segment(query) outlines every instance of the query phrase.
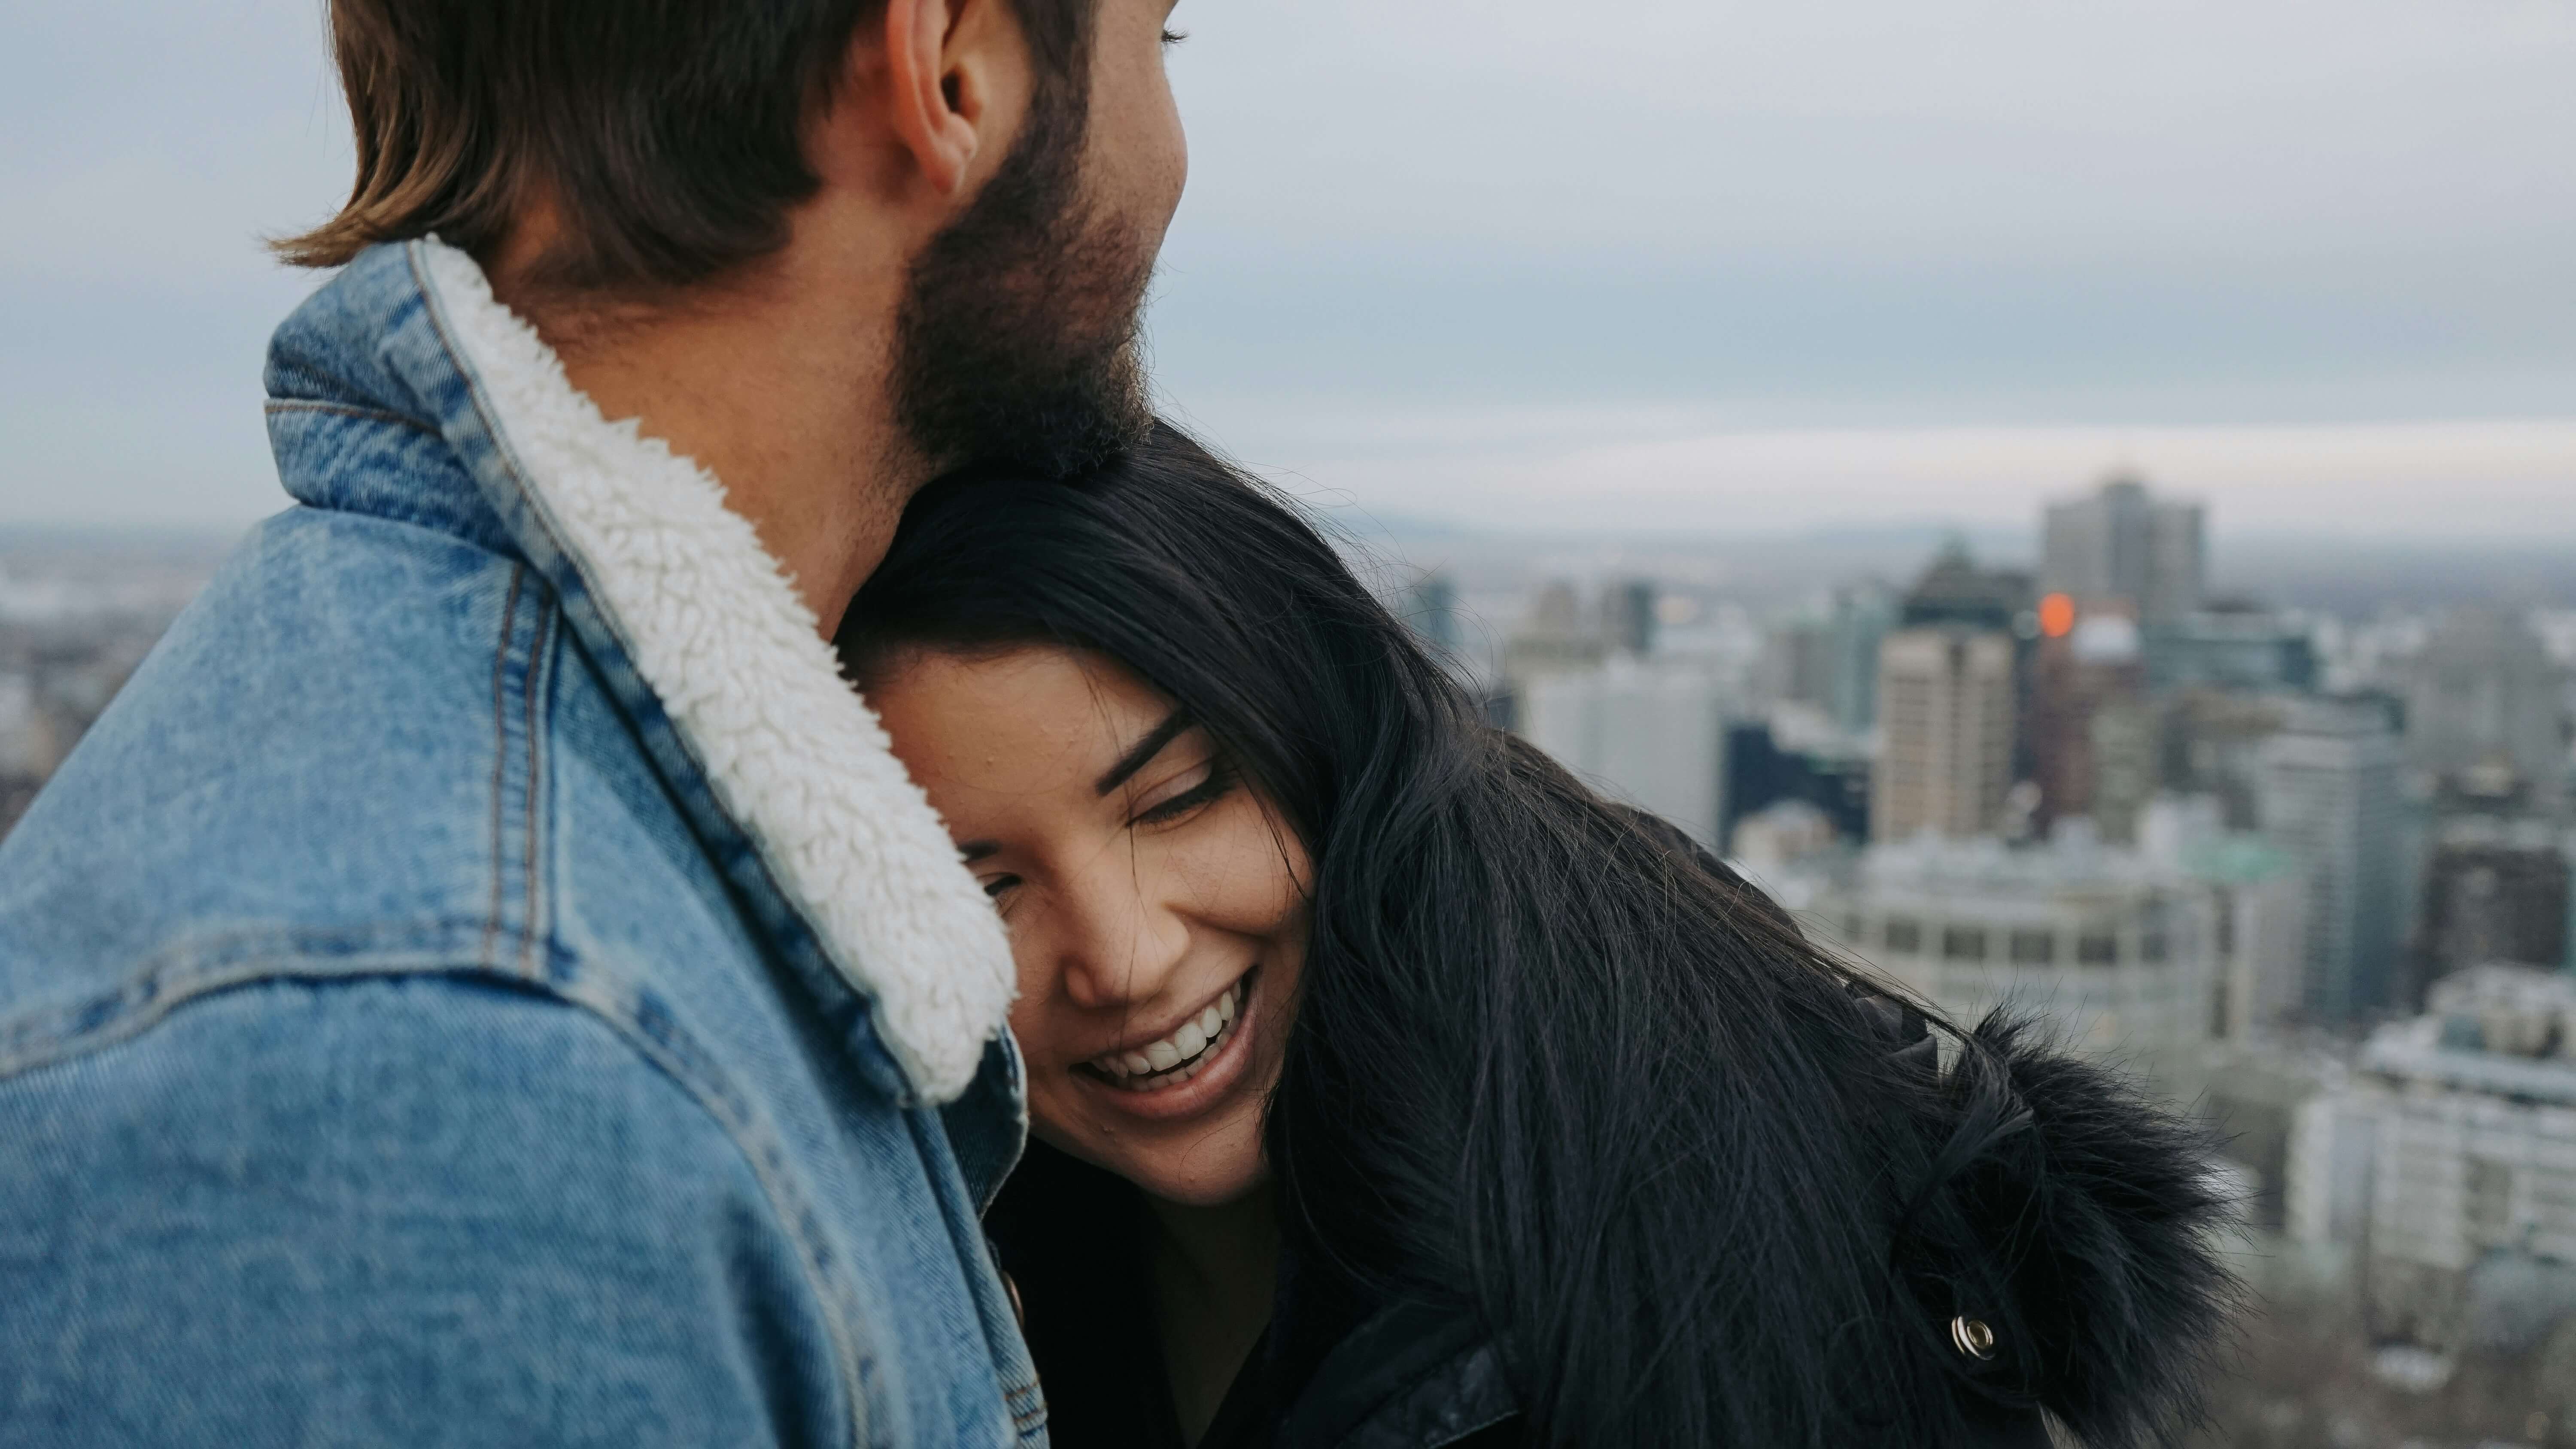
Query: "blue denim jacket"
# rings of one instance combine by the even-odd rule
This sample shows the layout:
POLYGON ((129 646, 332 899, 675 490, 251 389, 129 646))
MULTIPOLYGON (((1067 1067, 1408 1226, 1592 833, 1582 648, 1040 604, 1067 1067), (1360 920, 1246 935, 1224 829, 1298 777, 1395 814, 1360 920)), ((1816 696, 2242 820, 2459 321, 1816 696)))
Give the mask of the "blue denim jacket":
POLYGON ((375 249, 280 328, 270 363, 271 433, 294 508, 260 527, 171 632, 0 850, 0 1445, 1009 1445, 1044 1441, 1038 1388, 977 1219, 1026 1130, 1000 929, 766 552, 696 467, 597 415, 462 255, 432 242, 375 249))

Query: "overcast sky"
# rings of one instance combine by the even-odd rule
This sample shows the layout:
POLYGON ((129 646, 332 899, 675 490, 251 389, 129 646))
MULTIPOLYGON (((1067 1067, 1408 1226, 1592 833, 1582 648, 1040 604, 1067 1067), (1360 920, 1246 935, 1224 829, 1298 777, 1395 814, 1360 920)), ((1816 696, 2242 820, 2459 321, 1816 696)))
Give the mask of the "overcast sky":
MULTIPOLYGON (((1838 523, 2004 522, 2116 465, 2210 500, 2221 530, 2576 539, 2576 0, 1636 0, 1608 8, 1526 0, 1184 0, 1175 66, 1195 162, 1151 321, 1167 405, 1228 449, 1316 497, 1394 515, 1528 528, 1798 529, 1838 523)), ((310 284, 266 262, 255 239, 323 216, 347 184, 345 126, 320 53, 319 0, 13 0, 0 78, 0 521, 243 521, 280 506, 258 418, 258 364, 268 331, 310 284)))

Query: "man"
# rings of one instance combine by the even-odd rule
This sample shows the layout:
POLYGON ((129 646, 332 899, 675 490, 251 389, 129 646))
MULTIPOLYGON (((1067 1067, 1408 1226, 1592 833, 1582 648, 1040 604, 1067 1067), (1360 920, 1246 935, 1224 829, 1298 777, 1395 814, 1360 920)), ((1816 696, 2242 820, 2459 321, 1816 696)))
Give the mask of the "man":
POLYGON ((1160 55, 1170 0, 333 0, 330 22, 358 136, 359 180, 341 215, 282 251, 342 271, 278 331, 269 369, 271 435, 294 508, 256 531, 0 850, 0 1442, 11 1444, 1000 1444, 1043 1441, 1044 1407, 976 1218, 1023 1137, 1007 943, 825 644, 919 485, 969 459, 1069 470, 1120 446, 1148 421, 1134 350, 1137 311, 1185 166, 1160 55))

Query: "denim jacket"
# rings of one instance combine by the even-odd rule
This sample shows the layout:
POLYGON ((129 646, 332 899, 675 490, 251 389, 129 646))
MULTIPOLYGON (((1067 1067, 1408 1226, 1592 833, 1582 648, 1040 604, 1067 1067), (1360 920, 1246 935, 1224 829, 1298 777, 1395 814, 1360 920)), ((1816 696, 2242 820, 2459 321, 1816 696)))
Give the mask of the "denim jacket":
POLYGON ((464 255, 433 241, 375 248, 322 289, 276 334, 269 371, 271 437, 294 507, 258 528, 156 650, 0 850, 0 1445, 1012 1445, 1044 1442, 1040 1394, 977 1219, 1026 1132, 1018 1062, 1003 1026, 1013 979, 1001 928, 771 557, 702 469, 599 414, 464 255))

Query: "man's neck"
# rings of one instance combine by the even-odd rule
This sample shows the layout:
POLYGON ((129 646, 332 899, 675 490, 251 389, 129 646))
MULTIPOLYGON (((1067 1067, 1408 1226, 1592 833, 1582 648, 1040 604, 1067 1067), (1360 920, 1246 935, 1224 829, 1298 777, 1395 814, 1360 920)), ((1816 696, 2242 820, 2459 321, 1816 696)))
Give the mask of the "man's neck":
POLYGON ((704 467, 725 488, 727 505, 751 524, 814 613, 824 638, 834 635, 852 596, 885 555, 903 507, 931 470, 896 425, 890 385, 901 277, 889 276, 885 298, 836 297, 837 307, 814 306, 814 292, 772 268, 760 274, 706 287, 678 304, 573 310, 518 295, 495 277, 500 298, 528 316, 565 363, 568 377, 612 421, 638 419, 642 432, 704 467))

